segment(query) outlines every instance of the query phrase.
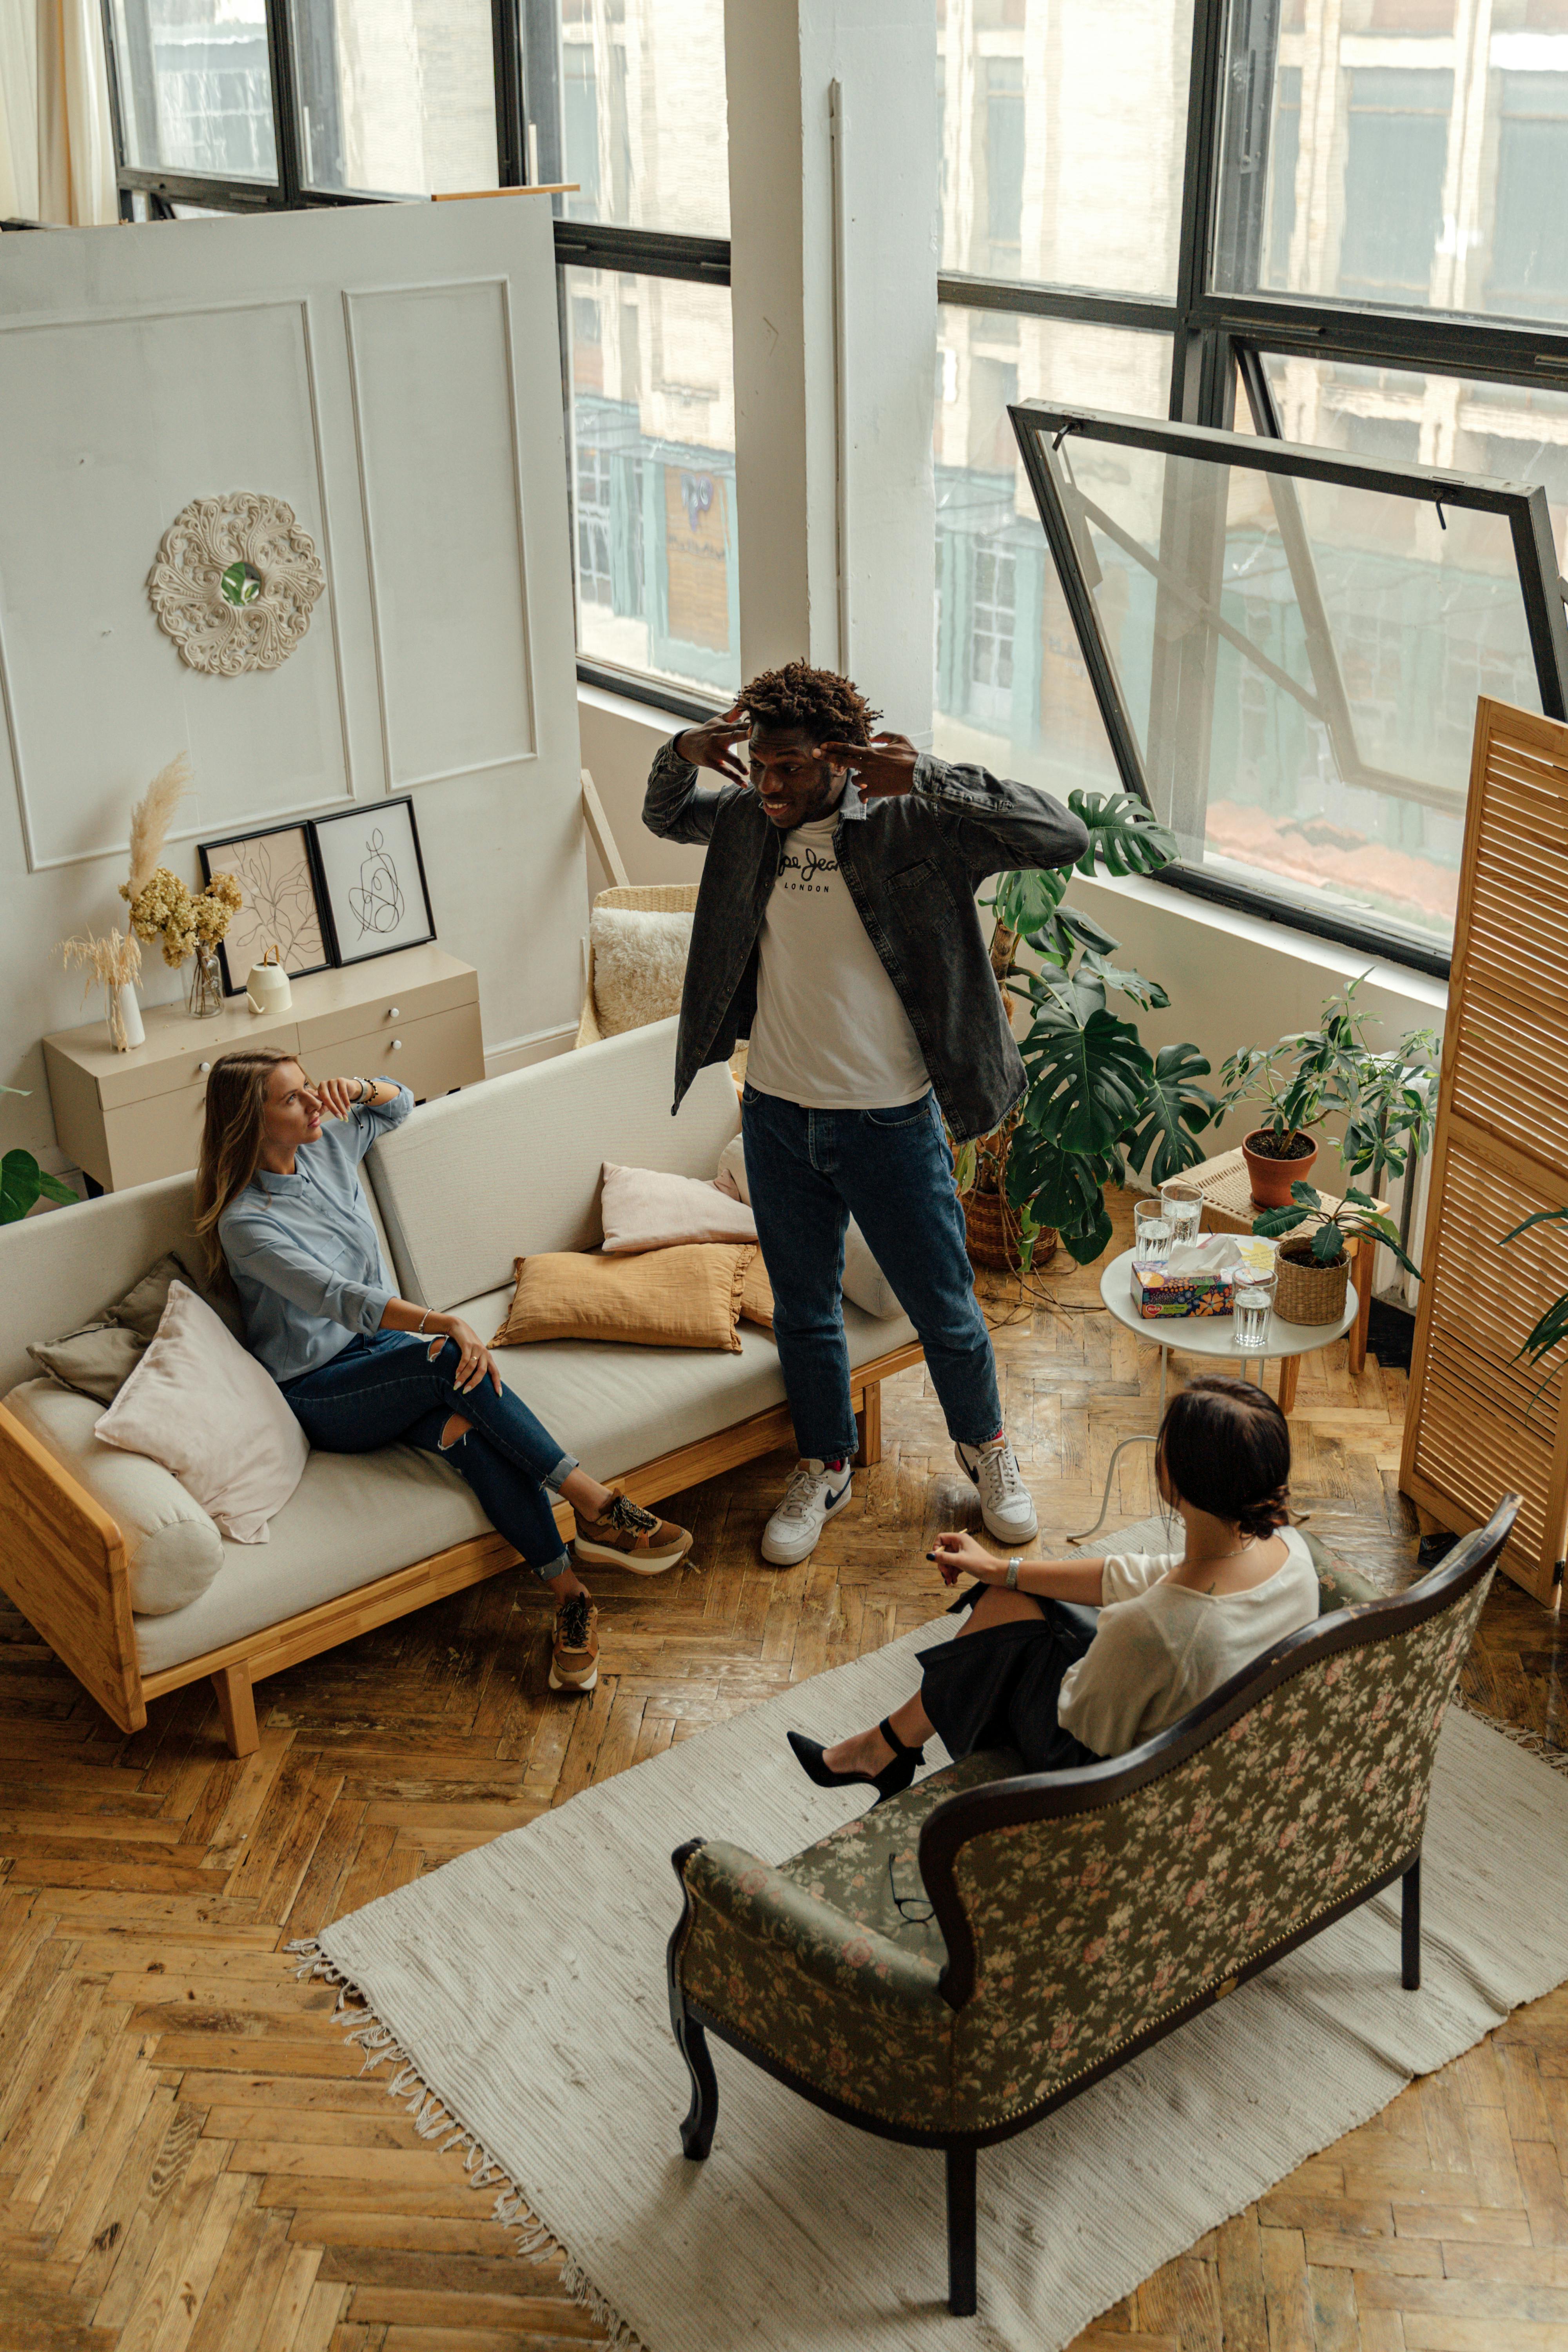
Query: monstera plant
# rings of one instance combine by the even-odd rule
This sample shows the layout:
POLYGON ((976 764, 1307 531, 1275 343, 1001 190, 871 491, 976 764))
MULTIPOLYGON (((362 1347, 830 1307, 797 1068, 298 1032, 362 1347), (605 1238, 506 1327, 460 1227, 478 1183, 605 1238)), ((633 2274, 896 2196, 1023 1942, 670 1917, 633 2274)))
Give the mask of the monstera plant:
MULTIPOLYGON (((0 1158, 0 1224, 19 1221, 29 1213, 41 1196, 56 1202, 76 1204, 79 1196, 58 1178, 42 1169, 32 1153, 16 1147, 0 1158)), ((29 1090, 0 1085, 0 1094, 26 1094, 29 1090)))
POLYGON ((1107 1181, 1125 1182, 1130 1166, 1158 1185, 1205 1156, 1195 1139, 1219 1114, 1217 1097, 1200 1084, 1211 1066, 1191 1043, 1148 1050, 1133 1021, 1110 1008, 1114 998, 1142 1010, 1163 1009, 1170 1002, 1163 986, 1116 962, 1120 943, 1088 915, 1064 902, 1071 874, 1152 875, 1176 857, 1177 843, 1141 803, 1125 794, 1099 795, 1074 791, 1068 803, 1088 829, 1089 845, 1074 870, 1011 872, 1001 878, 993 902, 997 922, 992 959, 1004 989, 1028 1003, 1031 1022, 1020 1045, 1029 1086, 1007 1139, 1001 1181, 1018 1223, 1025 1264, 1038 1233, 1052 1227, 1076 1262, 1086 1265, 1103 1252, 1113 1232, 1102 1194, 1107 1181))

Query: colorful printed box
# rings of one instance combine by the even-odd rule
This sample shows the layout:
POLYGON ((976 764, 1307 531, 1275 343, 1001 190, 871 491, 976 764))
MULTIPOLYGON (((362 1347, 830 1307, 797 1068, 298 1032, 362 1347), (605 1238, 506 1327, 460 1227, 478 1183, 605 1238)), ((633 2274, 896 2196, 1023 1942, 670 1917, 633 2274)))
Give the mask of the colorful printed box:
POLYGON ((1147 1319, 1174 1317, 1228 1317, 1234 1305, 1233 1274, 1194 1274, 1172 1276, 1161 1270, 1132 1267, 1132 1297, 1141 1316, 1147 1319))

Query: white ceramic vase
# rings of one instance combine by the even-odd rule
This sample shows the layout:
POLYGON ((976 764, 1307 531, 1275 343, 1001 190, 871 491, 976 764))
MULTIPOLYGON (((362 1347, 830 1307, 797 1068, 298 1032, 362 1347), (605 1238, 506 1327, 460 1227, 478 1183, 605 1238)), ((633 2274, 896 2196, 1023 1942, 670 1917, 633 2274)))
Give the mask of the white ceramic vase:
POLYGON ((145 1041, 145 1034, 137 994, 133 985, 126 982, 117 989, 121 1022, 123 1028, 126 1049, 140 1047, 145 1041))

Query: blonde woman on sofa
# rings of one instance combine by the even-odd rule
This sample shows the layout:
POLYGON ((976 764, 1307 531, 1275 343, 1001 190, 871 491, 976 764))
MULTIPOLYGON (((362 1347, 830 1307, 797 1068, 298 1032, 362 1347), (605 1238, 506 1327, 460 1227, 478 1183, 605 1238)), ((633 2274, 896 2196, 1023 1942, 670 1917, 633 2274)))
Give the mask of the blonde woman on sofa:
POLYGON ((1159 1434, 1155 1467, 1161 1499, 1182 1518, 1186 1541, 1180 1552, 1058 1561, 995 1558, 967 1534, 940 1534, 932 1556, 949 1584, 964 1572, 979 1580, 965 1601, 969 1621, 953 1640, 920 1654, 921 1689, 873 1728, 826 1748, 792 1731, 787 1739, 805 1772, 824 1787, 866 1781, 882 1799, 908 1788, 933 1730, 955 1761, 980 1749, 1015 1748, 1028 1772, 1062 1770, 1125 1753, 1173 1723, 1275 1643, 1317 1619, 1320 1586, 1308 1546, 1288 1521, 1290 1444, 1286 1415, 1259 1385, 1217 1375, 1195 1380, 1169 1403, 1159 1434))
POLYGON ((395 1296, 358 1181, 358 1164, 380 1136, 401 1124, 415 1105, 406 1087, 355 1076, 310 1081, 297 1060, 279 1047, 237 1048, 216 1058, 209 1076, 195 1194, 196 1225, 215 1276, 227 1269, 244 1312, 247 1345, 277 1381, 315 1449, 360 1454, 400 1442, 442 1455, 468 1483, 493 1526, 532 1568, 556 1602, 550 1687, 586 1692, 597 1684, 597 1613, 563 1547, 546 1488, 563 1496, 577 1514, 576 1557, 651 1575, 675 1567, 690 1549, 691 1536, 589 1476, 502 1381, 497 1362, 475 1331, 458 1316, 422 1308, 395 1296))

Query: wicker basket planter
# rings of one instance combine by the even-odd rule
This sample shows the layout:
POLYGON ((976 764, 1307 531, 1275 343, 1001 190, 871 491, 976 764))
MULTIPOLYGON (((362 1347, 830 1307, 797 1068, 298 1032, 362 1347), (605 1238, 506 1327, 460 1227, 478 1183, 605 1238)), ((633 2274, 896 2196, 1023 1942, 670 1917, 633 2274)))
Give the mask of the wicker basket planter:
POLYGON ((1310 1241, 1282 1243, 1278 1255, 1274 1311, 1283 1321, 1310 1326, 1337 1323, 1343 1312, 1349 1277, 1349 1259, 1343 1255, 1336 1264, 1321 1265, 1312 1258, 1310 1241))
MULTIPOLYGON (((1023 1265, 1016 1214, 1001 1192, 973 1191, 963 1196, 967 1248, 971 1263, 978 1270, 1019 1273, 1023 1265)), ((1037 1237, 1031 1265, 1037 1270, 1049 1264, 1056 1254, 1058 1240, 1053 1229, 1043 1228, 1037 1237)))

